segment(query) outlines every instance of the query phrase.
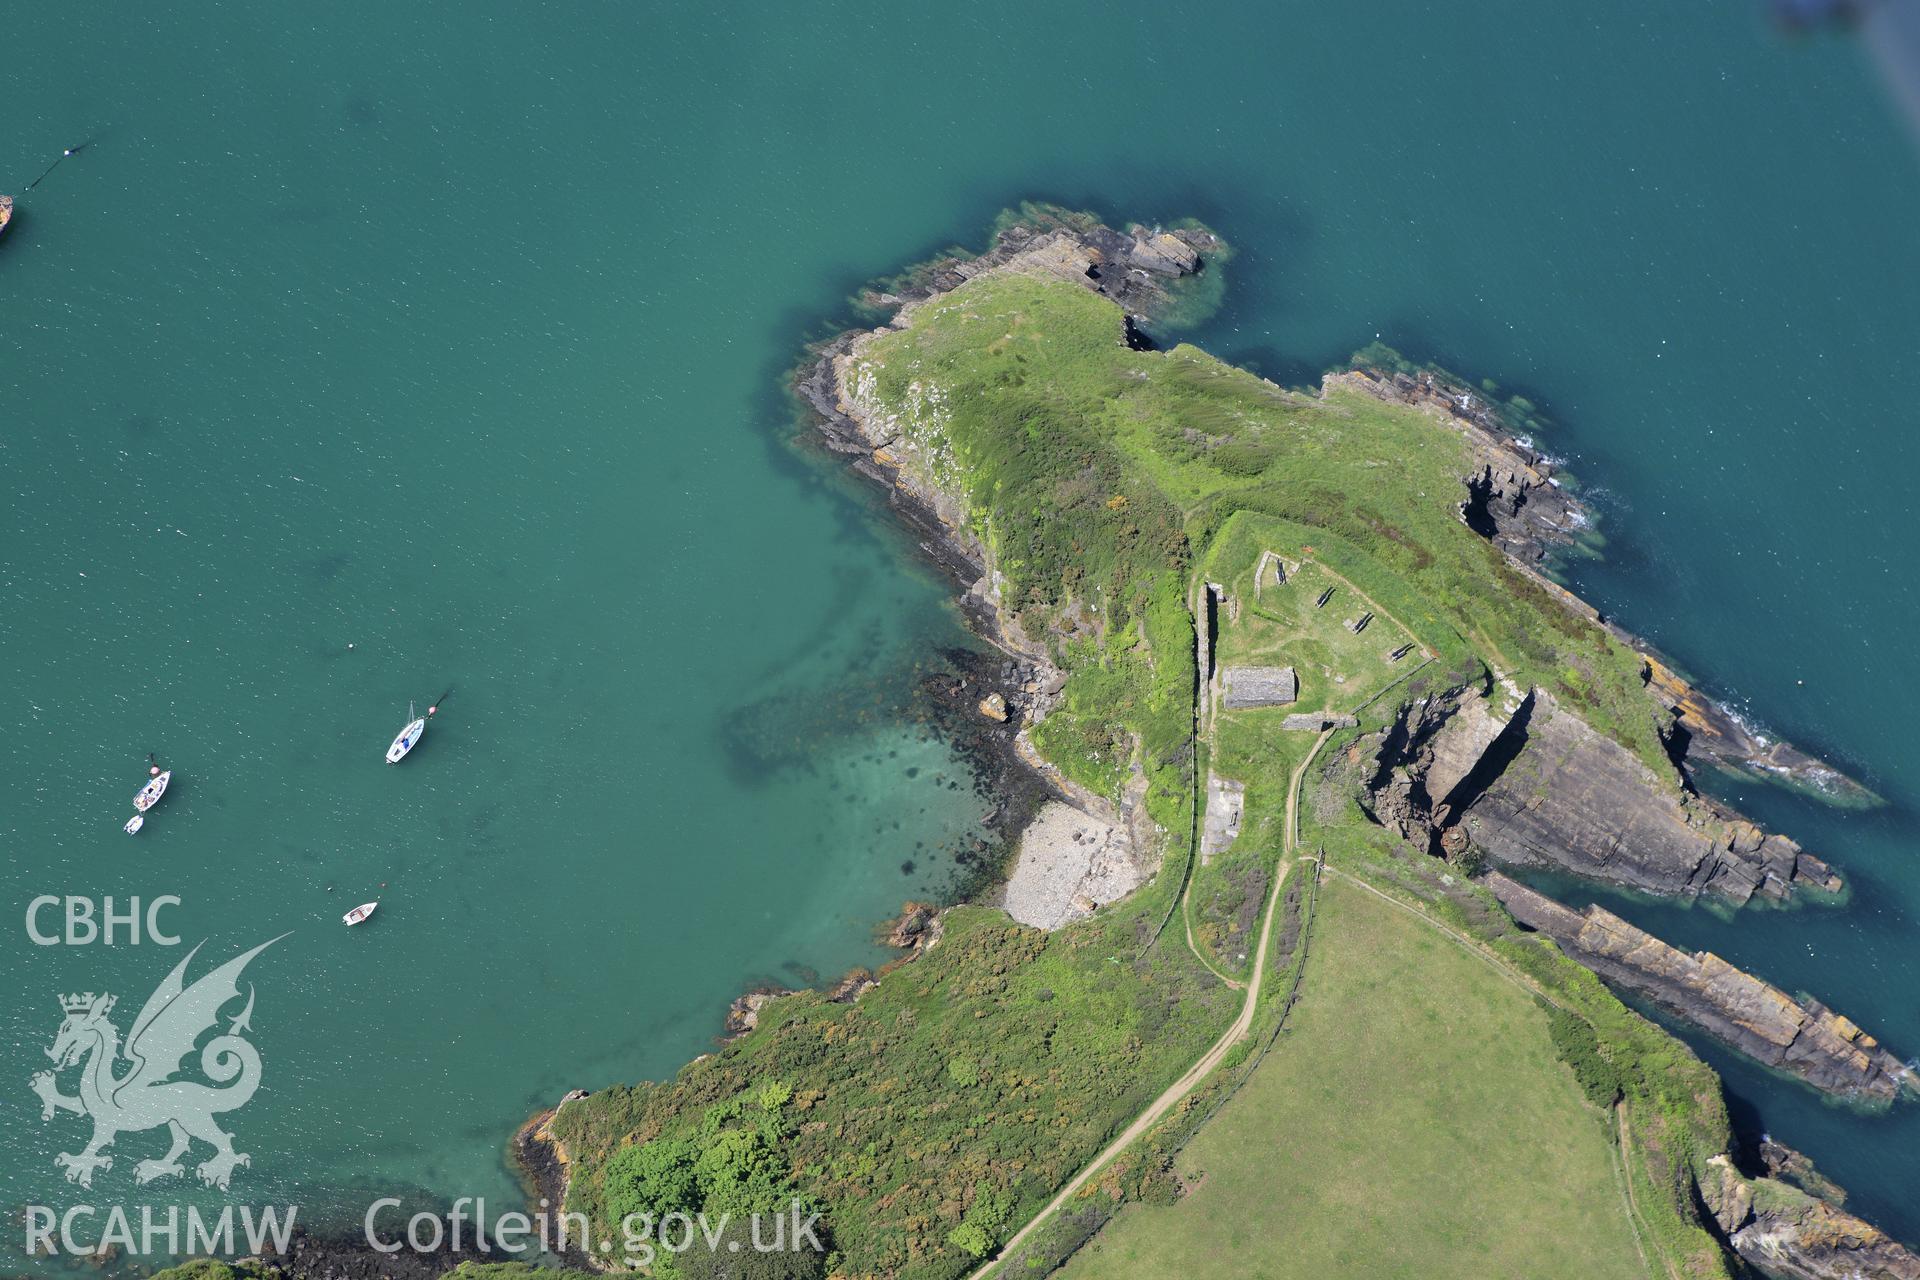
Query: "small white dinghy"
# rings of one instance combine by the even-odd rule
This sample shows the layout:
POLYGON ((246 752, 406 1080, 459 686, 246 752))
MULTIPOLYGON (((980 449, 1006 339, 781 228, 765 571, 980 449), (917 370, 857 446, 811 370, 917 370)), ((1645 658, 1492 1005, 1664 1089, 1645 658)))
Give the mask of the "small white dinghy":
MULTIPOLYGON (((423 735, 427 722, 427 717, 415 717, 403 728, 393 741, 386 754, 386 762, 390 764, 398 763, 416 746, 423 735)), ((413 709, 410 703, 410 716, 413 709)))
POLYGON ((358 905, 343 915, 343 922, 350 927, 363 922, 370 917, 378 906, 378 901, 358 905))
POLYGON ((135 813, 126 823, 124 829, 130 835, 139 833, 144 824, 144 814, 135 813))
POLYGON ((143 814, 155 804, 165 792, 171 776, 171 770, 160 773, 152 778, 134 797, 134 805, 138 814, 143 814))

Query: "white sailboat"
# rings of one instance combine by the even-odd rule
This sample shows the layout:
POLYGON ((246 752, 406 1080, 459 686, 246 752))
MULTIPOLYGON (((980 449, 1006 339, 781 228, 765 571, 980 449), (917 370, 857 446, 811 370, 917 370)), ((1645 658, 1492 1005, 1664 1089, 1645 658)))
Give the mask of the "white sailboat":
POLYGON ((402 759, 416 746, 423 735, 427 722, 427 717, 413 717, 413 704, 409 703, 410 720, 395 738, 387 751, 386 762, 390 764, 398 763, 402 759))

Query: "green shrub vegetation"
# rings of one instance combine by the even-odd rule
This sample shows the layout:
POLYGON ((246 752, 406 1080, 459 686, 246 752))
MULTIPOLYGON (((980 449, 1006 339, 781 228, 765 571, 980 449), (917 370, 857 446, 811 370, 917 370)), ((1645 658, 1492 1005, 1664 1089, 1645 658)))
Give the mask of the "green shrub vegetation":
POLYGON ((1608 1057, 1592 1027, 1585 1019, 1563 1008, 1549 1006, 1549 1028, 1554 1045, 1561 1057, 1572 1069, 1577 1080, 1591 1101, 1600 1106, 1611 1107, 1620 1100, 1623 1092, 1621 1074, 1608 1057))
POLYGON ((753 1034, 688 1067, 671 1083, 607 1090, 564 1107, 553 1127, 574 1157, 568 1204, 591 1215, 597 1233, 630 1212, 702 1204, 751 1205, 791 1193, 823 1208, 836 1254, 829 1265, 850 1275, 955 1276, 993 1248, 1217 1036, 1238 1002, 1182 948, 1160 947, 1139 955, 1139 938, 1161 905, 1147 894, 1136 905, 1050 935, 1012 923, 995 910, 962 907, 947 914, 942 940, 851 1006, 806 993, 769 1004, 753 1034))
POLYGON ((278 1273, 262 1263, 250 1260, 228 1261, 200 1258, 158 1271, 153 1275, 152 1280, 276 1280, 278 1273))

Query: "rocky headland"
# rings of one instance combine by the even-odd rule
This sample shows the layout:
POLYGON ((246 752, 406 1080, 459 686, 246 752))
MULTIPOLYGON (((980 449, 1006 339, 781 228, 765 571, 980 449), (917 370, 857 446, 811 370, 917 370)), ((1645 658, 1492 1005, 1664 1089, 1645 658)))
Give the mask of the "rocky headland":
POLYGON ((1769 1142, 1766 1177, 1749 1178, 1725 1155, 1710 1158, 1706 1175, 1696 1181, 1701 1199, 1723 1239, 1761 1274, 1779 1280, 1920 1280, 1920 1256, 1839 1205, 1845 1194, 1829 1182, 1812 1192, 1790 1179, 1794 1168, 1812 1168, 1805 1156, 1769 1142))
POLYGON ((1468 445, 1470 462, 1461 480, 1465 490, 1459 506, 1462 521, 1500 548, 1514 568, 1576 615, 1601 626, 1641 656, 1648 692, 1669 717, 1668 747, 1677 765, 1688 771, 1711 767, 1809 791, 1837 803, 1860 806, 1880 803, 1876 793, 1837 768, 1756 727, 1725 703, 1698 690, 1649 644, 1625 629, 1547 576, 1553 554, 1576 544, 1595 526, 1594 515, 1559 477, 1557 464, 1529 438, 1512 430, 1495 403, 1459 380, 1438 371, 1363 367, 1326 375, 1321 389, 1352 388, 1382 400, 1421 408, 1459 433, 1468 445))
MULTIPOLYGON (((1363 800, 1380 821, 1439 857, 1471 848, 1494 865, 1548 868, 1652 894, 1739 904, 1842 894, 1842 875, 1784 835, 1767 832, 1696 789, 1694 771, 1705 766, 1749 773, 1851 804, 1878 799, 1839 770, 1765 734, 1679 676, 1669 662, 1547 576, 1552 553, 1577 542, 1594 521, 1546 455, 1507 426, 1497 407, 1461 383, 1434 372, 1358 368, 1326 376, 1322 397, 1345 388, 1424 410, 1467 443, 1458 518, 1499 548, 1515 571, 1577 617, 1604 628, 1641 656, 1646 697, 1666 718, 1667 761, 1651 762, 1599 731, 1544 689, 1520 687, 1500 674, 1411 702, 1372 743, 1374 766, 1363 800)), ((1115 299, 1128 313, 1128 342, 1144 344, 1151 313, 1175 279, 1200 267, 1213 244, 1209 235, 1045 222, 1008 228, 980 258, 942 263, 880 301, 897 308, 886 328, 850 332, 828 344, 797 386, 816 411, 823 442, 884 489, 932 558, 954 574, 980 631, 1035 668, 1050 688, 1060 681, 1048 655, 1061 635, 1028 637, 1001 607, 1001 579, 958 485, 941 481, 954 462, 930 449, 858 377, 861 350, 878 334, 912 325, 915 312, 969 279, 1001 271, 1050 274, 1115 299)), ((1801 1001, 1711 955, 1688 955, 1595 907, 1579 913, 1495 871, 1485 878, 1521 925, 1553 938, 1571 956, 1623 991, 1642 996, 1760 1060, 1834 1094, 1884 1103, 1912 1085, 1911 1073, 1868 1033, 1815 1000, 1801 1001)), ((1751 1214, 1726 1230, 1738 1252, 1794 1275, 1833 1276, 1837 1258, 1864 1261, 1863 1275, 1903 1276, 1905 1251, 1865 1225, 1838 1230, 1834 1210, 1823 1208, 1796 1227, 1751 1214)), ((1030 911, 1035 923, 1058 922, 1063 889, 1088 870, 1078 861, 1030 911)), ((1043 718, 1050 702, 1043 695, 1018 710, 1043 718)))
MULTIPOLYGON (((1351 744, 1321 780, 1350 787, 1366 814, 1419 849, 1469 871, 1514 918, 1623 992, 1647 999, 1761 1061, 1836 1095, 1885 1104, 1913 1082, 1896 1056, 1853 1023, 1813 999, 1799 1000, 1709 954, 1686 954, 1596 907, 1577 912, 1499 871, 1542 867, 1649 893, 1736 905, 1841 895, 1843 877, 1786 836, 1764 831, 1692 785, 1702 765, 1745 771, 1851 803, 1873 798, 1843 773, 1759 732, 1547 576, 1552 553, 1577 541, 1593 520, 1544 454, 1506 424, 1499 407, 1457 381, 1435 372, 1366 366, 1327 376, 1321 399, 1352 392, 1418 409, 1464 441, 1457 518, 1499 550, 1517 582, 1548 593, 1574 620, 1602 628, 1642 658, 1641 692, 1666 749, 1632 750, 1554 693, 1492 669, 1411 693, 1382 728, 1363 729, 1349 716, 1311 718, 1355 730, 1351 744)), ((960 461, 862 375, 866 350, 970 282, 1003 272, 1070 282, 1119 304, 1127 345, 1149 349, 1152 319, 1220 246, 1204 229, 1109 228, 1085 216, 1030 210, 979 256, 953 255, 907 272, 864 300, 893 314, 882 327, 852 330, 821 346, 794 386, 815 411, 820 441, 878 487, 929 558, 953 577, 974 630, 1005 656, 997 680, 955 682, 947 701, 977 723, 999 767, 1031 788, 1032 799, 1005 814, 1017 856, 994 901, 1019 921, 1054 930, 1097 913, 1152 878, 1168 835, 1146 816, 1140 763, 1113 797, 1092 795, 1039 756, 1030 733, 1062 704, 1067 646, 1102 633, 1081 600, 1050 612, 1009 608, 1007 575, 968 498, 960 461)), ((1766 1171, 1744 1173, 1724 1154, 1679 1172, 1725 1246, 1768 1273, 1819 1280, 1858 1276, 1917 1280, 1920 1262, 1873 1227, 1766 1171)), ((1220 853, 1240 834, 1241 808, 1201 803, 1193 837, 1195 860, 1220 853)), ((940 939, 941 914, 917 905, 893 931, 906 963, 940 939)), ((566 1162, 543 1123, 524 1132, 545 1192, 566 1162)), ((751 1032, 784 988, 743 995, 728 1017, 729 1034, 751 1032)), ((882 973, 848 975, 828 998, 850 1004, 887 981, 882 973)), ((938 417, 942 387, 915 383, 910 392, 938 417)), ((1230 795, 1234 786, 1202 772, 1194 791, 1230 795)))

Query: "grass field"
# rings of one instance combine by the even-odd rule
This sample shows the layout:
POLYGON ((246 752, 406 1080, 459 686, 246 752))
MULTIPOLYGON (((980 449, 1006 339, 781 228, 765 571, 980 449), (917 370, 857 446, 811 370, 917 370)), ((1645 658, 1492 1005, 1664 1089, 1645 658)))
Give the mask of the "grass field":
POLYGON ((1554 1054, 1545 1014, 1531 996, 1397 907, 1336 879, 1323 890, 1306 988, 1290 1029, 1242 1090, 1190 1144, 1180 1160, 1181 1172, 1199 1183, 1175 1205, 1129 1207, 1061 1273, 1075 1280, 1141 1280, 1201 1276, 1214 1280, 1328 1280, 1332 1277, 1593 1280, 1647 1276, 1626 1213, 1602 1114, 1584 1101, 1570 1071, 1554 1054))

